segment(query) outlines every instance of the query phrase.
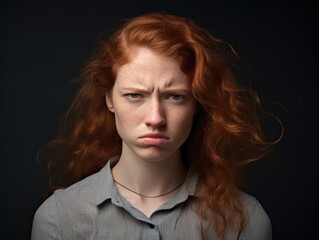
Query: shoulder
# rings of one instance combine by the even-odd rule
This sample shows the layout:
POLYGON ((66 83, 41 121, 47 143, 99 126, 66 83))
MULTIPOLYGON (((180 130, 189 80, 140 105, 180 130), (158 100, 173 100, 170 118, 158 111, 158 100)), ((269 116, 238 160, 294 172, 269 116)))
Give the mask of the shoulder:
POLYGON ((47 200, 42 203, 41 208, 52 208, 53 206, 61 208, 70 207, 67 205, 73 205, 79 202, 79 201, 84 202, 94 202, 96 195, 96 189, 98 185, 99 179, 99 173, 95 173, 85 178, 80 181, 75 183, 64 189, 60 189, 55 191, 47 200))
POLYGON ((96 173, 76 183, 65 189, 58 190, 56 191, 42 203, 36 211, 33 219, 32 230, 32 240, 43 239, 59 239, 61 227, 66 220, 71 217, 75 217, 74 214, 76 212, 80 209, 86 209, 94 206, 95 201, 96 197, 96 186, 98 182, 99 174, 100 173, 96 173))
POLYGON ((240 239, 250 239, 271 240, 272 238, 272 228, 270 219, 268 215, 259 201, 253 196, 243 192, 240 192, 240 196, 243 204, 246 210, 247 216, 246 225, 240 235, 240 239))
POLYGON ((33 220, 32 227, 31 239, 33 240, 48 239, 59 239, 58 236, 58 223, 55 209, 56 209, 55 201, 53 196, 51 196, 42 203, 35 213, 33 220))
POLYGON ((75 183, 67 188, 55 191, 53 195, 54 195, 57 201, 69 201, 73 200, 80 199, 80 198, 87 201, 93 200, 93 198, 94 198, 99 181, 99 172, 97 172, 85 178, 80 181, 75 183))
POLYGON ((265 212, 259 201, 256 197, 249 194, 245 192, 241 191, 239 191, 239 195, 242 203, 245 207, 249 214, 256 210, 258 211, 265 212))

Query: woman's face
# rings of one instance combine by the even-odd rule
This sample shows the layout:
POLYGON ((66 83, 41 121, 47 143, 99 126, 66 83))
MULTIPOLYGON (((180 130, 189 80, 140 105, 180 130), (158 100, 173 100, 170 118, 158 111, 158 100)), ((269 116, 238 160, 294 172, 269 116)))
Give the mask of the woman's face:
POLYGON ((114 112, 117 130, 123 142, 122 149, 122 153, 128 156, 137 157, 151 161, 157 161, 180 156, 180 148, 189 135, 192 127, 192 122, 196 107, 196 103, 191 92, 191 79, 180 70, 179 64, 175 59, 164 57, 146 48, 139 47, 134 53, 132 60, 118 69, 116 78, 112 91, 106 95, 106 102, 109 109, 114 112))

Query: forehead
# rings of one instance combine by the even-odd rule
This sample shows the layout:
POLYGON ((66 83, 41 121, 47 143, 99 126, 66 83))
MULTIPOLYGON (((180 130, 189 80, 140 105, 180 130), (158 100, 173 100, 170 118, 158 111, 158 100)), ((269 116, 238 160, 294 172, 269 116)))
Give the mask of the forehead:
POLYGON ((131 54, 131 60, 127 63, 119 67, 117 71, 117 75, 115 83, 120 85, 127 84, 149 84, 151 83, 159 85, 163 85, 179 84, 188 85, 190 80, 188 76, 181 70, 179 62, 173 58, 164 56, 157 53, 147 48, 138 47, 133 50, 131 54))

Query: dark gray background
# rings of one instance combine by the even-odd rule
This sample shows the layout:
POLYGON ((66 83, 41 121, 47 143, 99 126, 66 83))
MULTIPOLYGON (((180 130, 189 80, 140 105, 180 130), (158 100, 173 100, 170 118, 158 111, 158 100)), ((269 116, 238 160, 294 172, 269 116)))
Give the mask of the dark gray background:
MULTIPOLYGON (((318 31, 315 7, 305 1, 270 2, 224 1, 210 3, 198 0, 181 2, 177 1, 60 1, 0 1, 0 51, 1 63, 0 67, 1 143, 1 239, 29 239, 33 215, 40 203, 45 184, 44 173, 36 161, 36 153, 39 147, 55 133, 59 118, 67 108, 75 87, 68 83, 77 76, 92 51, 96 39, 102 31, 109 31, 124 18, 155 10, 160 10, 193 18, 198 24, 209 29, 215 35, 229 42, 238 51, 246 66, 246 77, 259 94, 267 109, 273 111, 283 122, 286 134, 268 158, 248 166, 245 190, 258 198, 271 218, 273 226, 274 239, 313 239, 319 236, 317 228, 318 223, 317 148, 317 118, 318 108, 316 102, 318 94, 315 83, 318 79, 318 31)), ((277 130, 275 124, 267 124, 269 132, 275 134, 277 130)))

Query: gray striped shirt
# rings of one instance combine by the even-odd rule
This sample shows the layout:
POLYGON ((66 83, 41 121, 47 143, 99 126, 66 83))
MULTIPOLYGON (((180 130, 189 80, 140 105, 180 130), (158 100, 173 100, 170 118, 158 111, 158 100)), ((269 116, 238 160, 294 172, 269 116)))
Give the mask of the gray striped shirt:
MULTIPOLYGON (((119 195, 114 184, 111 171, 111 166, 117 159, 113 158, 98 172, 63 190, 58 190, 45 201, 42 204, 37 210, 34 216, 31 237, 32 240, 44 240, 48 239, 63 240, 88 240, 93 239, 100 240, 104 239, 121 240, 157 240, 161 239, 168 240, 196 240, 201 239, 201 234, 200 221, 197 215, 190 206, 190 204, 195 196, 196 178, 195 176, 188 178, 181 188, 178 194, 160 207, 149 217, 145 216, 142 212, 135 208, 125 199, 119 195)), ((244 230, 240 234, 235 232, 228 232, 227 239, 256 240, 271 240, 271 224, 268 216, 259 202, 253 197, 242 192, 242 198, 248 213, 248 220, 244 230)), ((218 239, 214 228, 208 230, 209 235, 208 239, 218 239)))

